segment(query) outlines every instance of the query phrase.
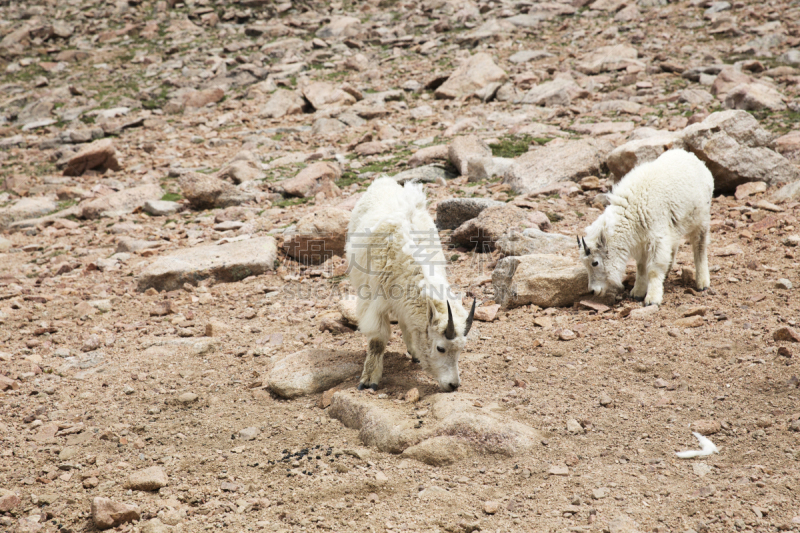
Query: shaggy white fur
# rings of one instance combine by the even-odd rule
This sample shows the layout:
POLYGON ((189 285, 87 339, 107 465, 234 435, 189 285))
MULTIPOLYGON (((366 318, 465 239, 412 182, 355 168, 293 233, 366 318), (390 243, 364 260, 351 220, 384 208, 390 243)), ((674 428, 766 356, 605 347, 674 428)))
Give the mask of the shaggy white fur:
POLYGON ((610 204, 597 220, 586 229, 586 238, 579 241, 582 258, 589 273, 589 289, 596 294, 604 294, 610 285, 620 290, 627 260, 632 256, 637 262, 637 272, 635 284, 630 294, 637 299, 644 299, 645 305, 661 304, 663 296, 663 282, 674 261, 677 250, 684 236, 688 236, 693 249, 697 288, 704 291, 710 284, 707 258, 710 218, 710 207, 714 184, 712 175, 703 162, 693 154, 677 149, 668 151, 654 161, 640 165, 632 170, 615 185, 609 197, 610 204))
POLYGON ((436 226, 426 209, 426 199, 421 184, 407 183, 404 188, 388 177, 375 180, 355 206, 349 223, 346 248, 351 284, 357 295, 356 312, 360 331, 369 338, 369 346, 359 388, 370 387, 376 389, 382 376, 384 350, 390 338, 390 313, 398 320, 406 346, 413 359, 420 362, 424 370, 434 377, 444 391, 456 390, 460 384, 458 358, 465 345, 472 318, 462 306, 460 297, 453 293, 446 277, 446 263, 436 226))

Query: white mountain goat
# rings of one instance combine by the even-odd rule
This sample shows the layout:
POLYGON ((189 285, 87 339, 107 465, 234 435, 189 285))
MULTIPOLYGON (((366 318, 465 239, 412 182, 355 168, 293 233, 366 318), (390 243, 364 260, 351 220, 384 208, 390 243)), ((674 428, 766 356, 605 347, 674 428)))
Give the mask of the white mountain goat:
POLYGON ((357 295, 356 312, 360 331, 368 337, 369 342, 365 364, 358 388, 377 388, 383 373, 383 354, 390 337, 390 313, 397 319, 408 351, 415 362, 421 363, 423 369, 437 380, 441 389, 448 392, 456 390, 460 384, 458 361, 473 321, 475 301, 469 314, 465 311, 460 298, 453 294, 446 278, 445 259, 435 224, 426 209, 426 199, 421 184, 407 183, 404 188, 388 177, 375 180, 355 206, 349 223, 346 248, 351 284, 357 295))
POLYGON ((682 150, 668 150, 655 160, 636 167, 614 186, 609 198, 610 203, 605 210, 586 230, 586 237, 578 240, 583 261, 589 273, 589 288, 595 295, 603 295, 610 286, 621 290, 627 260, 632 256, 637 262, 637 272, 635 284, 631 292, 633 298, 644 301, 645 306, 662 303, 664 278, 674 262, 677 250, 684 236, 688 236, 693 249, 697 288, 702 291, 709 287, 710 281, 707 259, 710 219, 710 209, 714 183, 711 173, 695 155, 682 150))

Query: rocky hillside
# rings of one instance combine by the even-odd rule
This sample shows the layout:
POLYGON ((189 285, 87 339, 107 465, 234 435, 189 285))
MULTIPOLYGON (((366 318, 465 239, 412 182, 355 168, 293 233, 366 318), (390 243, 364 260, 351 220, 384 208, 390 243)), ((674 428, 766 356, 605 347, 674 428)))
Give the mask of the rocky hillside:
MULTIPOLYGON (((610 0, 560 2, 455 0, 339 2, 247 0, 93 0, 0 2, 0 529, 19 532, 137 531, 446 531, 659 532, 800 531, 800 417, 797 369, 800 183, 800 3, 610 0), (462 359, 460 391, 445 395, 408 357, 398 329, 393 334, 379 391, 355 391, 367 341, 358 333, 343 247, 351 210, 373 179, 385 175, 423 182, 445 248, 451 284, 480 307, 462 359), (696 292, 691 249, 684 245, 666 282, 663 306, 644 308, 623 294, 600 301, 586 297, 587 274, 578 261, 574 238, 602 212, 612 185, 634 167, 676 147, 704 160, 715 179, 710 256, 711 290, 696 292), (693 431, 712 439, 720 453, 680 460, 674 452, 698 447, 693 431)), ((635 267, 631 262, 625 284, 632 286, 635 267)))

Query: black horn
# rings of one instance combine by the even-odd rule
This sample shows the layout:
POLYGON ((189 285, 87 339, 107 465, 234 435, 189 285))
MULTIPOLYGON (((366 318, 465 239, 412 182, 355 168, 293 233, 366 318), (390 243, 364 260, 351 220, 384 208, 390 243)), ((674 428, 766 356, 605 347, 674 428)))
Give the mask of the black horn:
POLYGON ((587 256, 591 253, 589 248, 586 244, 585 242, 585 238, 583 238, 582 241, 585 253, 587 256))
POLYGON ((475 311, 476 307, 476 299, 473 299, 473 303, 469 314, 467 318, 464 332, 464 336, 467 336, 471 328, 473 321, 475 311))
POLYGON ((446 328, 444 332, 444 335, 447 340, 453 340, 455 337, 455 327, 452 312, 450 306, 449 301, 447 302, 448 318, 448 323, 446 328))

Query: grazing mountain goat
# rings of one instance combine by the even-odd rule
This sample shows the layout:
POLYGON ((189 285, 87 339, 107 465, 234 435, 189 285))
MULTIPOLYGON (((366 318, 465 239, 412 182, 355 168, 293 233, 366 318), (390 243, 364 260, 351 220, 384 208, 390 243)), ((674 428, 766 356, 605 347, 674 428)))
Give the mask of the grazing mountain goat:
POLYGON ((377 388, 382 376, 384 350, 390 338, 390 312, 398 321, 406 346, 414 361, 422 363, 422 368, 437 380, 441 389, 448 392, 456 390, 460 385, 458 358, 466 343, 466 338, 472 324, 475 307, 467 314, 459 298, 452 294, 446 278, 446 263, 435 224, 426 210, 426 199, 421 184, 408 183, 402 188, 393 178, 376 179, 355 206, 349 223, 346 248, 351 284, 357 295, 356 313, 360 330, 369 340, 366 360, 358 388, 377 388))
POLYGON ((695 155, 677 149, 668 151, 653 161, 634 168, 615 185, 609 197, 610 205, 586 230, 586 238, 577 240, 589 275, 589 289, 595 294, 604 294, 609 285, 620 290, 627 261, 632 255, 637 264, 636 282, 630 294, 637 300, 644 300, 644 305, 661 304, 663 295, 663 280, 674 262, 678 247, 687 234, 693 249, 697 288, 702 291, 709 287, 710 281, 707 259, 711 201, 714 184, 711 173, 695 155))

